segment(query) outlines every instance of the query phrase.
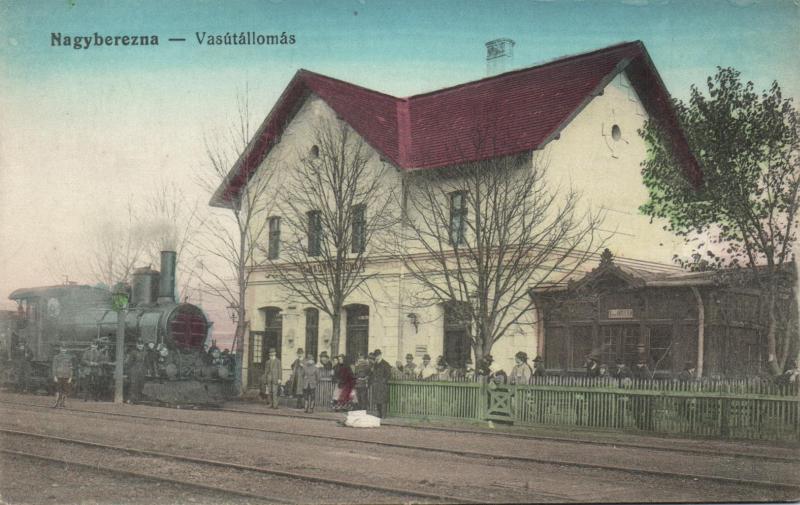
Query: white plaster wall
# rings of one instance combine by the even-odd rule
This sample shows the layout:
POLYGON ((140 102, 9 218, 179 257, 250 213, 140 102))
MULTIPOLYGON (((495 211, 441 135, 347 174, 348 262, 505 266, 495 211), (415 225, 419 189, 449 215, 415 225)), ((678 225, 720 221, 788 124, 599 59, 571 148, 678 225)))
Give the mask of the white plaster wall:
MULTIPOLYGON (((576 188, 583 193, 582 202, 585 208, 605 209, 606 220, 602 228, 608 236, 608 246, 617 257, 668 264, 680 245, 679 241, 638 213, 637 207, 646 201, 647 194, 641 180, 639 165, 646 155, 645 145, 636 132, 646 117, 637 96, 624 75, 620 75, 563 130, 560 137, 532 156, 533 162, 547 160, 550 184, 576 188), (621 138, 614 141, 610 131, 615 124, 621 128, 621 138)), ((443 353, 443 311, 439 305, 421 306, 413 301, 413 293, 421 288, 399 263, 368 249, 372 260, 367 266, 367 272, 377 275, 347 301, 370 306, 369 350, 380 348, 391 365, 411 352, 419 363, 425 351, 434 358, 443 353), (415 313, 418 322, 417 329, 411 324, 410 313, 415 313)), ((318 122, 335 119, 335 113, 319 98, 311 96, 301 108, 285 132, 280 143, 272 150, 259 170, 272 170, 272 190, 266 201, 271 210, 264 216, 287 213, 281 191, 290 166, 307 153, 313 143, 313 128, 318 122)), ((252 330, 263 330, 264 322, 259 307, 277 306, 287 313, 283 327, 283 362, 287 369, 293 359, 296 348, 304 345, 305 334, 304 303, 289 296, 270 274, 270 267, 255 270, 247 296, 247 306, 252 330)), ((509 371, 514 365, 513 355, 521 349, 532 358, 536 356, 542 334, 534 310, 529 310, 493 348, 494 368, 509 371)), ((325 339, 330 337, 330 317, 320 312, 319 350, 326 349, 325 339)), ((400 190, 401 174, 392 169, 384 172, 385 184, 400 190)), ((346 350, 345 318, 343 314, 339 352, 346 350)), ((371 161, 377 170, 384 165, 378 153, 372 151, 371 161)), ((292 231, 281 226, 282 241, 290 237, 292 231)), ((592 269, 597 263, 586 264, 584 270, 592 269)), ((399 230, 386 230, 397 235, 399 230)))
POLYGON ((616 257, 651 261, 667 264, 671 263, 673 255, 681 250, 682 242, 661 228, 662 222, 650 223, 650 219, 640 214, 637 208, 647 200, 647 192, 642 180, 640 163, 646 158, 646 146, 636 131, 642 127, 646 114, 635 92, 622 72, 603 90, 603 94, 594 98, 585 108, 561 133, 560 139, 552 141, 533 158, 547 162, 551 182, 565 188, 571 186, 581 192, 584 205, 596 210, 606 209, 603 227, 608 237, 608 246, 616 257), (615 141, 610 133, 614 124, 621 128, 621 138, 615 141))

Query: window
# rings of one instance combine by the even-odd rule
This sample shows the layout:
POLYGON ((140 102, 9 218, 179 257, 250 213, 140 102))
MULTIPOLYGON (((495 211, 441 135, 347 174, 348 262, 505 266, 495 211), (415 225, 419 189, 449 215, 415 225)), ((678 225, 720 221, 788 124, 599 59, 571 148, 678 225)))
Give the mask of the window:
POLYGON ((358 205, 353 206, 351 216, 351 225, 352 229, 351 242, 351 253, 360 253, 364 252, 366 240, 366 207, 363 203, 358 205))
POLYGON ((619 141, 621 138, 621 131, 620 127, 616 124, 615 123, 612 127, 611 134, 614 141, 619 141))
POLYGON ((313 158, 318 158, 319 156, 320 151, 318 146, 317 145, 313 145, 310 150, 309 153, 309 155, 313 158))
POLYGON ((321 252, 321 243, 322 227, 320 210, 315 210, 307 212, 308 230, 307 229, 308 237, 308 256, 319 256, 321 252))
POLYGON ((268 259, 276 259, 279 257, 280 237, 280 217, 271 217, 268 221, 269 234, 268 253, 268 259))
POLYGON ((650 327, 649 356, 650 365, 654 371, 658 370, 669 371, 673 370, 672 347, 672 327, 668 325, 656 325, 650 327))
POLYGON ((460 245, 465 243, 465 232, 467 211, 466 202, 466 191, 457 191, 450 194, 450 244, 455 246, 460 245))
POLYGON ((313 308, 309 308, 305 310, 306 319, 305 336, 305 349, 307 355, 312 355, 316 361, 317 358, 318 348, 319 313, 318 309, 313 308))
POLYGON ((250 352, 251 356, 251 362, 255 364, 259 364, 263 363, 264 358, 263 353, 263 340, 264 336, 262 332, 251 332, 250 338, 251 340, 250 352))

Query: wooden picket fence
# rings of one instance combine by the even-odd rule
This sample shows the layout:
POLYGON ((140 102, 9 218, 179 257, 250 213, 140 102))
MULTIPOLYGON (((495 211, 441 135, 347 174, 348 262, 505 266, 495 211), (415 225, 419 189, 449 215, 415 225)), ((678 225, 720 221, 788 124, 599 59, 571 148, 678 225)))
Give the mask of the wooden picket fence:
MULTIPOLYGON (((594 429, 659 433, 676 435, 739 439, 800 441, 800 388, 798 384, 778 385, 760 379, 724 380, 704 380, 688 382, 666 381, 619 381, 609 378, 561 377, 536 377, 530 385, 507 386, 473 381, 446 381, 393 380, 389 382, 389 415, 395 417, 478 420, 501 419, 517 425, 575 427, 594 429), (489 410, 491 395, 503 394, 508 397, 507 417, 492 415, 489 410)), ((323 377, 316 391, 317 410, 330 409, 334 385, 329 377, 323 377)), ((295 399, 283 399, 284 404, 293 406, 295 399)), ((371 400, 369 409, 374 411, 376 406, 371 400)))

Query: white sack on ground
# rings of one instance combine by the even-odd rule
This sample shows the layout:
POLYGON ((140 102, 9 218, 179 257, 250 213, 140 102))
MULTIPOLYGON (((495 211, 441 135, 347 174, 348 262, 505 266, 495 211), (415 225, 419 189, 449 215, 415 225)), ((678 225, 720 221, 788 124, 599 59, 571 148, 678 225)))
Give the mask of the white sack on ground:
POLYGON ((367 414, 366 410, 360 410, 348 412, 345 422, 345 426, 360 428, 369 428, 380 427, 380 418, 367 414))

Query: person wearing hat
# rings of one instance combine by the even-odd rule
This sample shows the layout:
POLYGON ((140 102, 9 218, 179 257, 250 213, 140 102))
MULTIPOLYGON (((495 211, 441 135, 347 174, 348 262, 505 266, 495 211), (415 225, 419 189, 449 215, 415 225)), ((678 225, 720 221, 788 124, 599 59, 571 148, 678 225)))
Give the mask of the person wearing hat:
POLYGON ((100 397, 102 376, 102 365, 106 362, 106 357, 103 352, 99 349, 97 340, 90 343, 90 348, 83 353, 81 361, 81 365, 86 371, 86 390, 84 393, 84 402, 90 395, 93 401, 98 401, 100 397))
POLYGON ((414 360, 414 356, 408 352, 405 357, 406 363, 402 366, 401 370, 403 373, 403 379, 413 379, 417 374, 417 367, 413 360, 414 360))
POLYGON ((69 393, 73 379, 73 356, 67 352, 66 346, 62 343, 59 347, 59 353, 52 359, 52 373, 56 386, 56 400, 51 408, 64 408, 66 399, 69 393))
POLYGON ((437 374, 437 370, 431 363, 431 357, 429 354, 425 354, 422 360, 422 364, 419 369, 418 378, 422 380, 431 380, 437 374))
POLYGON ((326 373, 332 372, 333 365, 328 355, 327 351, 322 351, 319 356, 319 368, 326 373))
POLYGON ((509 383, 513 385, 526 385, 530 383, 533 372, 530 366, 527 362, 528 358, 527 353, 520 351, 515 354, 515 365, 512 369, 511 373, 509 376, 509 383))
POLYGON ((389 394, 388 382, 391 377, 392 369, 388 362, 383 359, 382 354, 380 350, 376 350, 372 353, 375 363, 369 375, 369 383, 371 387, 372 400, 376 405, 378 412, 378 417, 385 418, 388 410, 389 394))
POLYGON ((146 352, 144 348, 144 344, 140 341, 137 341, 135 349, 129 352, 125 360, 125 364, 128 369, 128 375, 130 383, 130 387, 128 403, 135 403, 141 401, 143 390, 144 389, 146 352))
POLYGON ((302 368, 300 376, 303 384, 303 393, 305 413, 313 413, 315 403, 316 389, 319 383, 320 377, 320 372, 316 365, 312 355, 309 354, 303 367, 302 368))
POLYGON ((534 364, 533 375, 535 377, 542 377, 546 375, 546 370, 545 366, 544 361, 538 354, 533 360, 534 364))
POLYGON ((367 410, 369 406, 369 378, 374 362, 374 356, 371 352, 365 357, 363 353, 359 353, 359 357, 354 368, 356 394, 357 398, 358 408, 362 410, 367 410))
POLYGON ((587 376, 591 378, 598 377, 600 373, 600 366, 598 358, 595 354, 587 355, 585 365, 587 376))
POLYGON ((637 363, 633 368, 632 373, 633 379, 638 380, 652 380, 653 376, 647 364, 646 358, 642 355, 639 359, 637 363))
POLYGON ((292 374, 290 387, 288 387, 288 394, 295 397, 297 401, 297 408, 301 408, 303 400, 303 393, 301 373, 305 360, 305 354, 303 348, 298 348, 296 354, 296 358, 291 365, 292 374))
POLYGON ((278 395, 280 384, 282 380, 282 367, 280 359, 277 356, 276 348, 270 348, 268 352, 268 359, 265 365, 265 369, 262 378, 262 389, 271 408, 275 409, 278 408, 278 395))
POLYGON ((625 363, 621 359, 617 359, 616 366, 611 375, 620 381, 629 380, 632 376, 631 371, 625 363))

